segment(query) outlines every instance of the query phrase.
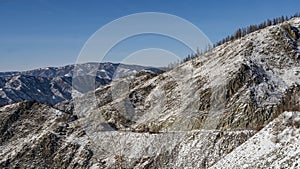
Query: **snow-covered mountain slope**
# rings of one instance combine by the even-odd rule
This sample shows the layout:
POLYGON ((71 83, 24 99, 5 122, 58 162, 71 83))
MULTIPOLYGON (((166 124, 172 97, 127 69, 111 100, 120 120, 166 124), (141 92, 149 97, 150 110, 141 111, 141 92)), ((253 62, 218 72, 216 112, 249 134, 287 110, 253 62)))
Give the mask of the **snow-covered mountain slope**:
POLYGON ((94 134, 93 136, 89 135, 76 116, 39 103, 28 101, 5 106, 0 108, 0 134, 1 138, 0 143, 0 168, 7 168, 94 168, 184 168, 188 167, 193 168, 199 168, 210 165, 214 163, 233 149, 248 139, 255 131, 214 131, 204 130, 184 132, 174 132, 157 134, 109 131, 94 134))
MULTIPOLYGON (((146 132, 153 133, 185 132, 201 130, 217 131, 221 130, 230 131, 258 131, 285 111, 300 111, 300 80, 299 75, 300 69, 299 38, 300 18, 294 18, 287 22, 260 30, 232 42, 228 42, 215 48, 204 55, 183 64, 170 71, 154 77, 143 76, 136 78, 121 79, 86 95, 80 99, 72 101, 68 106, 57 105, 60 110, 71 110, 74 106, 74 113, 81 117, 79 121, 91 137, 98 135, 104 137, 99 131, 115 130, 142 133, 146 132), (95 93, 97 99, 93 101, 95 93)), ((201 166, 200 162, 206 159, 213 159, 199 155, 196 161, 192 166, 201 166)), ((99 141, 94 141, 95 146, 101 146, 99 141)), ((205 162, 210 167, 215 162, 205 162)), ((226 147, 233 151, 232 145, 226 147)), ((123 160, 125 164, 129 160, 123 160)), ((235 139, 239 139, 238 135, 235 139)), ((204 146, 200 144, 198 147, 204 146)))
POLYGON ((66 136, 71 135, 76 136, 79 140, 84 135, 84 131, 79 128, 74 122, 78 117, 57 110, 49 106, 38 103, 25 101, 27 102, 23 102, 5 106, 0 108, 0 168, 81 168, 85 168, 89 163, 93 154, 92 153, 87 144, 89 140, 77 141, 77 142, 71 139, 67 140, 66 136))
POLYGON ((170 71, 157 75, 150 74, 145 72, 115 80, 109 84, 98 88, 72 100, 58 103, 52 108, 39 103, 24 102, 0 108, 1 128, 0 138, 6 138, 0 143, 4 146, 0 151, 1 167, 17 167, 26 168, 38 165, 44 168, 88 168, 206 168, 210 167, 223 168, 234 168, 234 164, 226 162, 232 160, 239 161, 238 152, 246 158, 236 164, 242 168, 246 162, 254 162, 248 166, 268 168, 279 166, 297 168, 295 159, 300 155, 296 149, 299 139, 298 116, 296 112, 300 112, 300 67, 299 40, 300 18, 294 18, 289 21, 254 32, 240 39, 226 43, 211 50, 204 55, 182 64, 170 71), (34 131, 28 140, 27 134, 22 135, 21 131, 26 131, 27 122, 34 125, 29 127, 34 131), (57 119, 56 111, 66 116, 57 119), (43 118, 38 120, 39 112, 43 118), (16 150, 12 152, 13 146, 17 146, 16 150), (288 154, 290 159, 283 157, 288 154), (262 161, 256 161, 262 156, 262 161), (42 122, 46 118, 47 123, 42 122))
POLYGON ((229 168, 227 169, 236 168, 278 168, 300 168, 300 160, 299 162, 300 154, 300 112, 285 112, 265 127, 251 138, 215 164, 211 168, 219 169, 220 168, 229 168))
POLYGON ((25 100, 36 100, 43 103, 55 104, 56 103, 71 98, 71 85, 72 77, 57 77, 52 79, 43 77, 37 77, 25 75, 15 75, 17 76, 0 77, 2 84, 0 91, 1 100, 1 104, 4 105, 11 103, 19 102, 25 100))
MULTIPOLYGON (((19 102, 25 100, 34 100, 43 103, 47 103, 52 105, 62 101, 72 99, 72 80, 73 70, 76 65, 68 65, 63 67, 53 67, 45 68, 22 72, 8 72, 0 74, 0 105, 4 105, 19 102)), ((76 67, 81 69, 77 71, 84 72, 92 77, 93 74, 97 76, 95 80, 95 88, 110 83, 113 79, 125 76, 134 74, 141 71, 149 71, 157 74, 160 70, 155 68, 132 65, 117 64, 107 63, 86 63, 76 67)), ((88 91, 78 91, 79 93, 83 93, 88 91)))
POLYGON ((87 121, 99 118, 94 126, 100 127, 94 130, 102 129, 98 124, 100 119, 104 123, 109 123, 117 129, 122 130, 127 129, 140 132, 147 131, 155 132, 164 131, 187 131, 195 129, 236 129, 240 130, 249 129, 258 130, 267 124, 284 111, 290 111, 299 110, 300 80, 300 54, 297 47, 299 39, 290 32, 299 27, 300 18, 295 18, 290 21, 279 25, 269 27, 250 34, 238 40, 219 46, 202 56, 183 64, 168 72, 152 78, 145 76, 138 78, 119 79, 107 86, 100 88, 80 99, 74 101, 75 112, 85 117, 87 121), (99 100, 93 100, 94 92, 99 100))

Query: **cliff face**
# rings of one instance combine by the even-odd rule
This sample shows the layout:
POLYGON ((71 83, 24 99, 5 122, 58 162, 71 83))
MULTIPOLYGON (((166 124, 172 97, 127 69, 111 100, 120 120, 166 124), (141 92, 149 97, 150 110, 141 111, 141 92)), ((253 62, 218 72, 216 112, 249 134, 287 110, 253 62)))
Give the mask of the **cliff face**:
POLYGON ((1 163, 2 167, 13 167, 18 165, 26 167, 41 166, 52 168, 60 166, 67 168, 205 168, 209 167, 222 168, 239 168, 299 165, 297 161, 299 154, 297 150, 287 148, 281 133, 293 128, 292 145, 297 147, 296 143, 299 139, 297 111, 300 111, 299 99, 300 91, 300 66, 299 39, 300 19, 294 18, 284 23, 260 30, 232 42, 228 42, 211 50, 204 55, 182 64, 170 71, 158 75, 150 74, 146 72, 116 80, 109 84, 70 101, 62 102, 52 107, 37 103, 26 102, 7 106, 1 108, 1 163), (291 151, 296 153, 280 165, 274 165, 282 156, 275 153, 280 149, 284 155, 291 151), (255 149, 267 149, 264 140, 271 140, 269 132, 273 133, 272 139, 276 148, 264 152, 255 149), (244 157, 244 162, 229 163, 232 159, 238 161, 240 157, 244 157), (246 152, 259 153, 254 159, 246 152), (250 158, 254 164, 244 165, 250 158), (288 117, 289 113, 282 114, 287 111, 293 111, 292 116, 288 117), (264 157, 262 162, 256 161, 260 157, 264 157), (260 138, 257 146, 255 138, 260 138), (239 156, 240 151, 244 152, 239 156))

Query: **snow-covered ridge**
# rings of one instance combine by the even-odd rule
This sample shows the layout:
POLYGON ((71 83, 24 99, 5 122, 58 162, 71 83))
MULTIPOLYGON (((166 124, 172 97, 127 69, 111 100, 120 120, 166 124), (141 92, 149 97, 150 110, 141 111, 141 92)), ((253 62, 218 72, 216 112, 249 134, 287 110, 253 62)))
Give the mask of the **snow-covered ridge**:
POLYGON ((105 89, 98 89, 104 91, 96 94, 99 99, 98 106, 86 105, 94 101, 86 97, 74 103, 78 108, 78 113, 86 117, 85 122, 97 126, 94 130, 101 130, 101 126, 98 125, 99 119, 93 124, 94 119, 100 118, 98 111, 102 113, 106 122, 113 124, 114 128, 121 130, 128 129, 141 132, 146 131, 154 132, 163 131, 186 131, 205 128, 212 129, 251 129, 258 130, 286 110, 295 110, 299 108, 300 80, 298 74, 300 70, 300 54, 296 49, 295 43, 300 40, 290 35, 291 28, 299 28, 298 19, 294 18, 290 21, 254 32, 240 39, 226 43, 211 50, 204 55, 182 64, 170 71, 149 79, 124 79, 114 82, 105 89), (107 97, 110 93, 113 98, 107 97))
MULTIPOLYGON (((201 130, 218 131, 240 131, 244 133, 248 131, 258 131, 286 110, 299 111, 300 81, 298 74, 300 67, 300 56, 296 44, 299 40, 294 34, 292 28, 300 29, 298 18, 293 20, 257 31, 235 41, 226 43, 213 49, 204 55, 182 64, 170 71, 152 78, 126 79, 112 83, 105 88, 100 88, 95 91, 99 101, 95 106, 88 104, 93 101, 87 95, 73 103, 79 108, 74 112, 80 116, 80 122, 85 129, 87 135, 91 137, 99 135, 100 139, 104 139, 102 133, 109 131, 119 132, 128 131, 127 137, 134 137, 135 133, 187 133, 201 130)), ((205 168, 214 164, 208 154, 201 156, 196 149, 206 144, 214 144, 212 140, 202 137, 197 146, 197 137, 192 137, 191 143, 187 143, 177 156, 169 158, 177 159, 177 163, 168 159, 162 160, 176 168, 205 168), (193 151, 198 152, 194 156, 193 151), (189 161, 190 158, 197 159, 189 161), (193 150, 189 148, 194 146, 193 150)), ((94 140, 93 145, 104 151, 108 151, 100 145, 101 141, 94 140)), ((129 164, 132 159, 123 159, 122 164, 129 164)), ((225 154, 235 149, 230 144, 225 154)), ((110 161, 105 167, 109 168, 110 163, 115 164, 119 161, 110 161)), ((149 157, 148 164, 156 157, 149 157)), ((107 160, 112 160, 112 156, 106 156, 107 160)), ((216 150, 212 149, 207 150, 212 153, 216 150)), ((243 135, 235 137, 240 140, 243 135)), ((214 156, 216 161, 221 159, 214 156)), ((109 151, 115 149, 107 147, 109 151)), ((125 144, 124 150, 128 150, 125 144)), ((122 136, 118 136, 123 140, 122 136)))

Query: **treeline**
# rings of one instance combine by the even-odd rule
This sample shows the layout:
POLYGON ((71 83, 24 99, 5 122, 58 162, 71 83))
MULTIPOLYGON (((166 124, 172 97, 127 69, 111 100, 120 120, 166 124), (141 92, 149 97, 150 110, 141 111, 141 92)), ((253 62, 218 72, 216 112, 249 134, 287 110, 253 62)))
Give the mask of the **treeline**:
MULTIPOLYGON (((269 19, 259 24, 253 25, 251 25, 245 28, 239 28, 238 31, 237 29, 233 35, 228 36, 215 44, 214 44, 213 48, 214 47, 221 45, 227 42, 235 40, 245 36, 246 35, 256 31, 267 27, 270 26, 278 24, 293 18, 296 17, 300 17, 300 13, 297 13, 289 17, 285 16, 278 17, 271 20, 269 19)), ((209 45, 204 51, 199 51, 201 50, 197 49, 196 54, 190 54, 180 62, 175 63, 175 64, 173 63, 171 67, 172 67, 175 65, 186 62, 200 56, 201 55, 212 49, 211 45, 210 47, 209 45)))
POLYGON ((180 62, 181 63, 183 63, 193 59, 202 55, 211 50, 212 50, 213 47, 209 44, 205 47, 205 48, 204 50, 200 50, 199 48, 196 49, 196 53, 188 54, 189 55, 180 62))
POLYGON ((209 45, 203 50, 205 51, 203 51, 198 48, 197 49, 195 54, 190 54, 185 58, 183 59, 181 63, 183 63, 193 59, 200 56, 209 51, 213 48, 211 47, 213 46, 209 45))
POLYGON ((238 31, 237 29, 233 35, 228 36, 215 44, 214 47, 221 45, 227 42, 235 40, 245 36, 246 35, 261 29, 265 28, 269 26, 275 25, 283 22, 295 17, 300 17, 300 13, 296 13, 296 14, 289 17, 285 16, 278 17, 271 20, 269 19, 259 24, 255 25, 251 25, 245 28, 239 28, 238 31))

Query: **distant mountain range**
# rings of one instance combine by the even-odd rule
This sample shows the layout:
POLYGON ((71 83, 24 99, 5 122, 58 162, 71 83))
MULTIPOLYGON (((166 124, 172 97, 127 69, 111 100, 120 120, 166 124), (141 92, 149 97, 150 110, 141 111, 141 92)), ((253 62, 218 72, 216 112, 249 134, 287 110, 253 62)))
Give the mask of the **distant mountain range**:
MULTIPOLYGON (((72 98, 72 78, 75 66, 76 65, 69 65, 61 67, 54 67, 42 68, 28 71, 18 72, 0 72, 0 105, 4 105, 19 102, 24 100, 35 101, 42 103, 47 103, 53 105, 64 100, 68 100, 72 98)), ((89 77, 91 78, 95 78, 95 89, 102 85, 105 85, 111 82, 114 78, 118 78, 134 74, 138 72, 145 71, 155 73, 161 72, 161 70, 157 68, 132 65, 109 63, 87 63, 78 65, 76 68, 79 68, 78 72, 84 72, 88 75, 96 75, 96 77, 89 77)), ((85 93, 89 91, 77 91, 80 93, 85 93)))

